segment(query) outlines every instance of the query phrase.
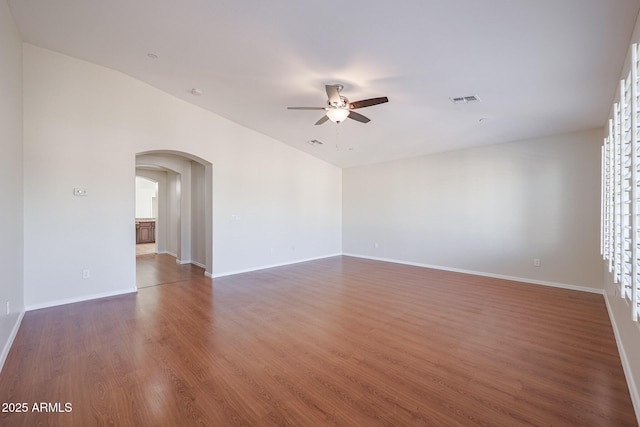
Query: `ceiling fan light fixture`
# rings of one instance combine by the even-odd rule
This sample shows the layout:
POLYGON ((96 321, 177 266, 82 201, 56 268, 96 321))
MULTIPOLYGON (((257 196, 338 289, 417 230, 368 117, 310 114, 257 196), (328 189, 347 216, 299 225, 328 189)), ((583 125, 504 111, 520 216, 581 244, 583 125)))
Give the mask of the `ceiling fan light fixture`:
POLYGON ((334 109, 329 109, 326 114, 332 122, 339 123, 343 121, 348 117, 350 113, 349 109, 345 108, 332 108, 334 109))
POLYGON ((367 123, 371 121, 369 118, 353 110, 389 102, 388 97, 380 97, 367 99, 351 102, 344 96, 339 94, 343 86, 338 84, 336 85, 325 85, 325 89, 327 93, 327 103, 325 107, 287 107, 288 109, 297 110, 322 110, 327 111, 314 125, 321 125, 330 120, 336 123, 340 123, 348 118, 361 123, 367 123))

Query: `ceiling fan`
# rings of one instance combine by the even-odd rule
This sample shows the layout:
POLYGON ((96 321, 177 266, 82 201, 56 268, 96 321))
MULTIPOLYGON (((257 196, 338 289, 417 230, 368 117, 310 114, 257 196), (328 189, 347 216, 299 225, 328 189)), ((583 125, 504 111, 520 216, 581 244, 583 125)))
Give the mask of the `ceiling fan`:
POLYGON ((297 110, 325 110, 326 114, 315 123, 315 125, 320 125, 330 120, 336 123, 340 123, 348 118, 364 123, 368 123, 370 119, 352 110, 388 102, 388 97, 382 97, 367 99, 359 101, 351 102, 344 96, 340 94, 343 88, 341 84, 325 85, 326 92, 328 97, 327 106, 323 107, 288 107, 288 109, 297 110))

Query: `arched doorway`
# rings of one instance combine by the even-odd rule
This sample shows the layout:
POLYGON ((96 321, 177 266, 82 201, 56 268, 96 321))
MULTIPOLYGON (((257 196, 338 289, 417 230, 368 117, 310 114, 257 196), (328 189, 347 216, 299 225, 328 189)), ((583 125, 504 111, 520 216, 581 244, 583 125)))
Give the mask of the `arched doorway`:
POLYGON ((143 152, 136 154, 136 174, 158 180, 158 206, 156 223, 157 253, 173 256, 177 265, 192 264, 203 269, 203 274, 212 278, 213 267, 212 178, 212 163, 188 153, 164 150, 143 152))

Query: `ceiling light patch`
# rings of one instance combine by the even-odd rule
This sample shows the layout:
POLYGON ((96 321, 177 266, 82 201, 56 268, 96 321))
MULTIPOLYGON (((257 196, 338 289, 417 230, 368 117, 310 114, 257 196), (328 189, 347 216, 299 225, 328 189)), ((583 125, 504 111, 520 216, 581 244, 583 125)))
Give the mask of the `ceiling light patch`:
POLYGON ((467 95, 469 96, 452 97, 448 99, 455 104, 463 104, 481 102, 480 98, 476 95, 467 95))

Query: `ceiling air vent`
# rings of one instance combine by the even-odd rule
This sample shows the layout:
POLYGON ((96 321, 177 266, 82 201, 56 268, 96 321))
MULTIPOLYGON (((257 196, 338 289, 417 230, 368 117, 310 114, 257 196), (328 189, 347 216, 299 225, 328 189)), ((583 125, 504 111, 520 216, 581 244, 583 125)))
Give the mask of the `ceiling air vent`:
POLYGON ((467 103, 480 102, 480 98, 476 95, 469 95, 471 96, 466 96, 460 97, 448 98, 455 104, 462 104, 467 103))

